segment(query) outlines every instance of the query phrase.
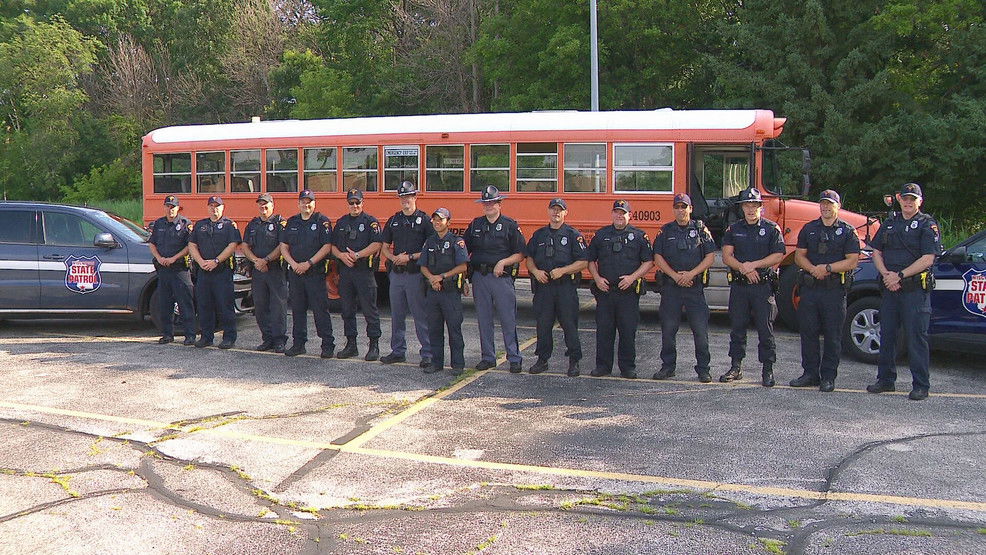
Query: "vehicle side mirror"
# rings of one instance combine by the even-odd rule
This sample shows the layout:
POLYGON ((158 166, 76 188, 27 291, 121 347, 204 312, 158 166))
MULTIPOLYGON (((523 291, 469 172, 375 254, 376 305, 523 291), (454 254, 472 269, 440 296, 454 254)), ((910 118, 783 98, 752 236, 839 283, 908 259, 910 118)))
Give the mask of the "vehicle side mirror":
POLYGON ((95 236, 93 244, 95 247, 104 248, 116 248, 120 245, 118 243, 110 233, 100 233, 95 236))
POLYGON ((969 261, 968 253, 966 246, 957 246, 944 254, 941 258, 941 261, 956 264, 965 263, 969 261))

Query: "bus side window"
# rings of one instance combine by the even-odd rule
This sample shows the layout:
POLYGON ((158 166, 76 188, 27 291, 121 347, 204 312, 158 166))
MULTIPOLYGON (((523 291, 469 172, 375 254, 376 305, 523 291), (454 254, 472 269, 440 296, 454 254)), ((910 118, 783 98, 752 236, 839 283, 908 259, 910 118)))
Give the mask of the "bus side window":
POLYGON ((516 190, 522 192, 553 192, 557 190, 557 152, 558 148, 557 143, 517 143, 517 183, 516 190))
POLYGON ((192 179, 191 170, 191 153, 174 153, 172 154, 155 154, 153 157, 154 193, 190 193, 192 179))

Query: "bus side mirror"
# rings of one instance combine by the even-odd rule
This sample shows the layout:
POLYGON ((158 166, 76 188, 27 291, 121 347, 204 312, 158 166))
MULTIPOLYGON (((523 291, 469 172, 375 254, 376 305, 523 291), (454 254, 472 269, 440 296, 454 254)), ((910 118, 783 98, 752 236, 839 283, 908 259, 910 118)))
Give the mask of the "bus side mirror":
POLYGON ((894 199, 893 195, 889 194, 885 194, 883 197, 883 201, 884 203, 887 207, 891 207, 893 204, 894 199))
POLYGON ((803 165, 802 163, 803 176, 802 196, 807 197, 811 186, 810 177, 811 165, 811 155, 809 149, 802 149, 803 157, 803 165))

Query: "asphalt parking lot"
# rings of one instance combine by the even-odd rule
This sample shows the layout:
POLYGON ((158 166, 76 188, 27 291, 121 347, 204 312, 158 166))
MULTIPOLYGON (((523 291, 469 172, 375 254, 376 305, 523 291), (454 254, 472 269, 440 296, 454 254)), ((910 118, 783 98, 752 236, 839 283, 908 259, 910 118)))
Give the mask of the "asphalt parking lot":
MULTIPOLYGON (((450 373, 426 375, 418 368, 413 332, 408 363, 389 366, 357 360, 323 360, 311 355, 294 358, 250 351, 260 338, 252 317, 241 318, 238 349, 226 351, 157 344, 152 326, 130 322, 3 322, 0 334, 0 553, 95 553, 149 551, 164 553, 835 553, 981 553, 986 551, 986 463, 982 451, 986 427, 986 371, 978 357, 936 352, 932 359, 932 397, 920 403, 907 400, 910 376, 902 367, 897 394, 868 395, 876 368, 844 359, 834 393, 759 385, 754 331, 750 335, 744 382, 699 384, 691 368, 694 359, 688 327, 679 334, 679 367, 675 380, 589 378, 595 350, 591 297, 585 295, 580 332, 585 354, 582 377, 567 378, 560 330, 549 373, 511 375, 501 356, 499 367, 454 378, 450 373)), ((659 366, 660 335, 654 296, 648 295, 637 343, 639 374, 648 378, 659 366)), ((797 335, 779 328, 777 375, 779 385, 800 375, 800 345, 797 335)), ((519 333, 526 367, 534 361, 534 322, 529 296, 521 292, 519 333)), ((714 376, 727 370, 728 319, 717 314, 711 332, 714 376)), ((465 325, 467 367, 479 362, 478 332, 470 304, 465 325)), ((383 354, 387 353, 389 321, 384 322, 383 354)), ((342 322, 333 314, 337 345, 342 322)))

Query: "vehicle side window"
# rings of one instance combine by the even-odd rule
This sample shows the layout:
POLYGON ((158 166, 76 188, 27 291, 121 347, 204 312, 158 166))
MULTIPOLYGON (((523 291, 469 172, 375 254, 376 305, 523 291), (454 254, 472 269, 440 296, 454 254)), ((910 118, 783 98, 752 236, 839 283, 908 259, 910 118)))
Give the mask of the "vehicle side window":
POLYGON ((49 245, 70 246, 92 246, 96 235, 104 231, 88 221, 74 214, 55 212, 44 212, 44 230, 45 244, 49 245))
POLYGON ((972 243, 967 246, 967 255, 972 262, 979 263, 986 261, 986 235, 978 240, 972 243))
POLYGON ((35 243, 34 225, 35 221, 35 212, 32 210, 13 210, 0 212, 0 243, 35 243))

